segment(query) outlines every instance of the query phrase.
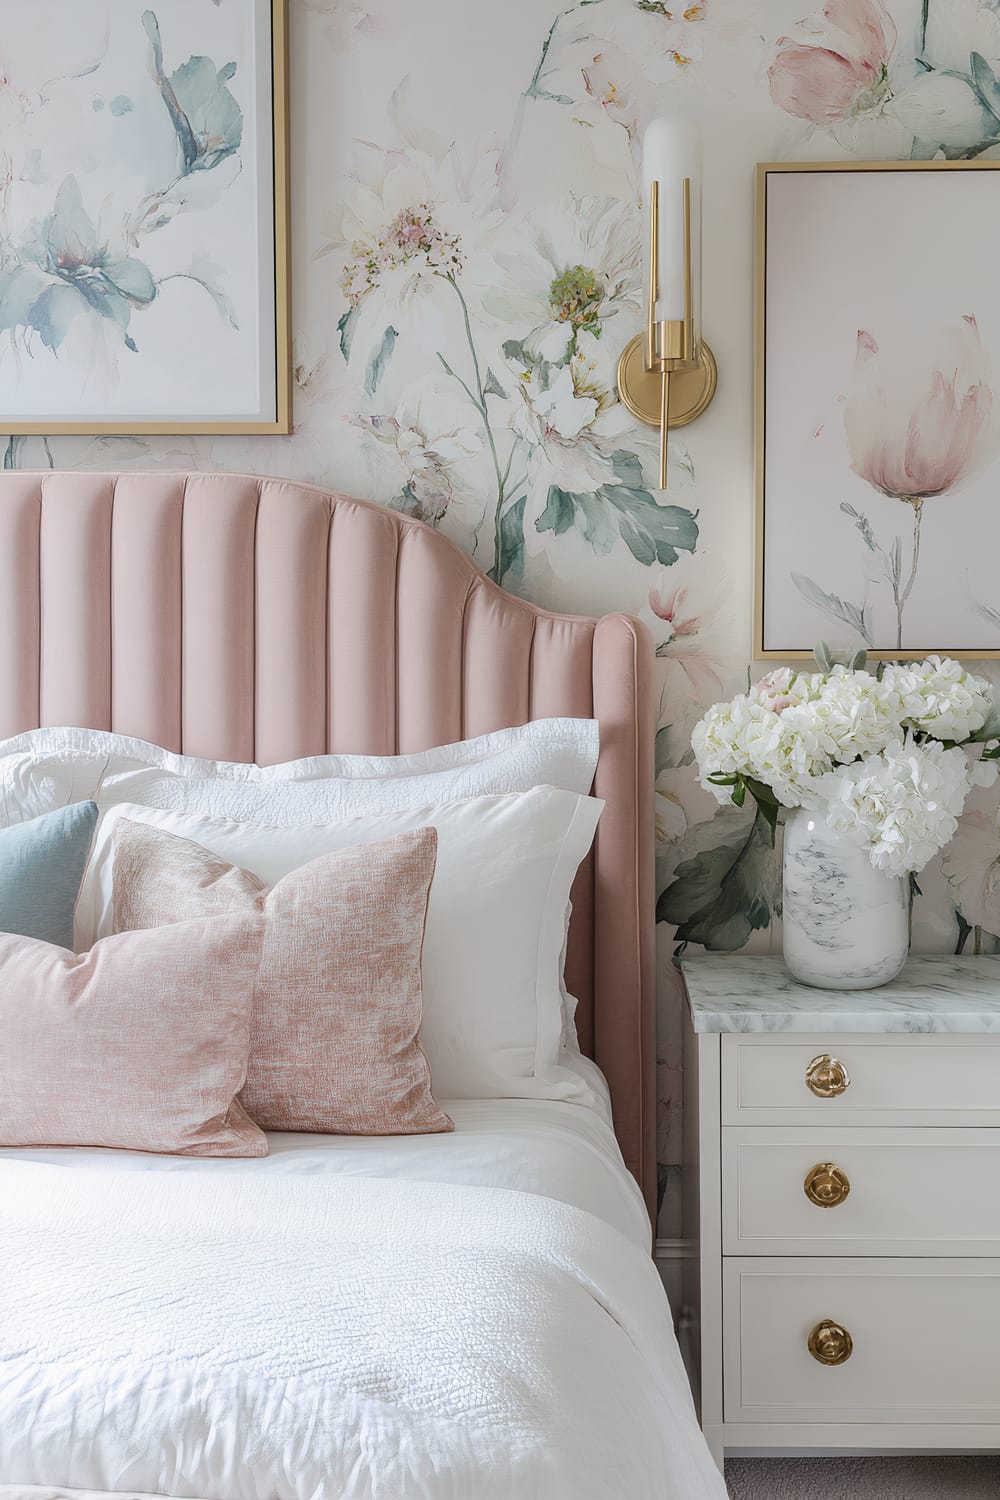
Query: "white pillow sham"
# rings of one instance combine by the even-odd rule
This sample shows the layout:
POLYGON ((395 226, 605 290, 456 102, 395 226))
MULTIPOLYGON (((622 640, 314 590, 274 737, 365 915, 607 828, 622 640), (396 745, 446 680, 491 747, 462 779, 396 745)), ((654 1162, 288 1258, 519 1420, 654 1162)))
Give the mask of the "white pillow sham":
MULTIPOLYGON (((329 788, 330 805, 338 807, 335 816, 357 816, 374 806, 399 808, 480 795, 520 792, 543 784, 581 793, 590 792, 599 752, 598 724, 593 719, 551 718, 403 756, 323 755, 265 767, 182 756, 137 739, 101 731, 76 728, 43 728, 0 742, 0 826, 7 826, 76 801, 95 799, 105 782, 128 772, 150 772, 157 790, 155 806, 193 804, 166 789, 173 778, 193 778, 201 783, 222 781, 260 790, 291 782, 335 781, 343 785, 329 788)), ((244 814, 254 820, 269 821, 269 811, 244 814)), ((148 801, 145 795, 110 800, 148 801)))
POLYGON ((77 907, 77 950, 81 951, 112 930, 111 887, 113 830, 119 816, 146 823, 197 842, 212 852, 254 872, 268 885, 321 854, 430 825, 438 830, 438 860, 430 897, 423 957, 424 1005, 421 1041, 429 1061, 435 1096, 450 1099, 508 1097, 551 1098, 598 1104, 598 1097, 579 1072, 560 1063, 564 1027, 561 979, 566 912, 573 876, 591 846, 603 802, 560 789, 541 787, 517 795, 478 797, 402 811, 386 811, 327 825, 283 827, 123 804, 111 808, 100 825, 77 907))

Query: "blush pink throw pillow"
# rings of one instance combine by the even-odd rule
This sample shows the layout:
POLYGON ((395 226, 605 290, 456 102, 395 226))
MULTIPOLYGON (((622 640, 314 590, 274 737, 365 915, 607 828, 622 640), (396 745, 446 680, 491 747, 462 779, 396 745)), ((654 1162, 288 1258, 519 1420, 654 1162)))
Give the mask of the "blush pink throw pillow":
POLYGON ((195 1156, 266 1157, 267 1139, 235 1098, 245 1081, 251 1016, 262 941, 260 917, 252 911, 155 930, 107 937, 81 956, 34 939, 0 933, 0 1146, 99 1146, 195 1156))
POLYGON ((264 1129, 370 1135, 429 1133, 452 1130, 453 1123, 432 1098, 429 1066, 417 1039, 422 1015, 421 959, 428 898, 436 860, 437 832, 427 828, 325 855, 289 873, 268 890, 255 875, 216 856, 198 844, 154 827, 122 819, 114 828, 113 911, 115 930, 153 927, 211 913, 236 911, 264 917, 263 953, 252 1020, 247 1081, 240 1101, 264 1129))

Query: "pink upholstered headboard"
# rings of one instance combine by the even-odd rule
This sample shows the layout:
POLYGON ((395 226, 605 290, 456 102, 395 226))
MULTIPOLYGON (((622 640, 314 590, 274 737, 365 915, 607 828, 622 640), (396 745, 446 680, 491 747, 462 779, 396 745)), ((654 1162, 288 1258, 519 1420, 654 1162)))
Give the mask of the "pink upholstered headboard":
POLYGON ((651 648, 641 624, 621 614, 593 620, 549 614, 497 589, 454 544, 422 524, 383 508, 294 483, 225 474, 12 473, 0 474, 0 738, 40 725, 73 725, 115 730, 195 755, 267 763, 328 751, 385 754, 413 751, 555 714, 599 718, 602 749, 594 791, 607 801, 594 854, 576 882, 567 981, 579 1001, 580 1042, 609 1078, 620 1145, 651 1206, 655 1196, 651 648))

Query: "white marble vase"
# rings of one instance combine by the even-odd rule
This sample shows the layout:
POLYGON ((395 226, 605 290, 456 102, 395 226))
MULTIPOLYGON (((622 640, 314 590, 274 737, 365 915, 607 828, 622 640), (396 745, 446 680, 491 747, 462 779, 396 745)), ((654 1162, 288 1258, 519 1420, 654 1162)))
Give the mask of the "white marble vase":
POLYGON ((906 877, 890 877, 874 869, 865 850, 828 827, 823 814, 795 808, 785 815, 783 865, 783 956, 788 971, 801 982, 824 989, 864 989, 877 987, 895 978, 907 959, 909 944, 909 892, 906 877))

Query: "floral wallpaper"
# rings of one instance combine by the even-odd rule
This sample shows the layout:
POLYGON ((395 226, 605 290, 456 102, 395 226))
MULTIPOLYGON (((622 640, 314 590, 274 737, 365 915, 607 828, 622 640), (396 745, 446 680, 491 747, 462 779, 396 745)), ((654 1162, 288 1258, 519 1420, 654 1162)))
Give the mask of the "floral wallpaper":
MULTIPOLYGON (((661 974, 659 1021, 662 1235, 679 1234, 680 993, 673 958, 686 948, 765 951, 780 944, 780 884, 776 857, 748 812, 719 806, 694 778, 689 732, 707 704, 746 685, 752 581, 752 170, 755 160, 1000 154, 1000 0, 981 0, 785 0, 510 0, 498 7, 481 0, 291 0, 295 377, 295 434, 288 439, 0 439, 4 466, 229 467, 301 477, 387 503, 447 532, 504 586, 556 609, 634 611, 653 630, 660 688, 656 796, 661 974), (711 410, 672 441, 667 493, 655 489, 655 432, 634 424, 615 394, 615 362, 642 320, 641 227, 637 196, 638 140, 648 118, 676 108, 700 114, 706 135, 704 328, 720 364, 720 389, 711 410)), ((1000 827, 997 794, 978 790, 946 854, 921 875, 914 913, 915 945, 926 950, 1000 949, 1000 827)), ((0 122, 32 83, 0 45, 0 122)), ((10 354, 0 345, 0 380, 11 377, 10 354)))

